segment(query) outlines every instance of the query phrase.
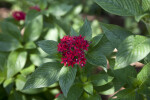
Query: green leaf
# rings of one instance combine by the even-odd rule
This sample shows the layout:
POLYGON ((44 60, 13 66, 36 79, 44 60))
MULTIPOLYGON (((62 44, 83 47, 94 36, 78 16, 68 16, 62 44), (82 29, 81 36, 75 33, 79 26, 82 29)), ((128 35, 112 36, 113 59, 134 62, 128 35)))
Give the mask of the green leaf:
POLYGON ((108 83, 108 84, 101 86, 94 87, 94 88, 99 94, 106 95, 113 95, 111 94, 115 93, 115 88, 113 84, 112 83, 108 83))
POLYGON ((37 88, 47 87, 49 86, 57 81, 58 81, 59 75, 58 75, 62 65, 58 62, 49 62, 42 65, 42 66, 37 68, 34 73, 32 73, 30 77, 28 79, 24 87, 24 89, 28 89, 32 88, 30 89, 37 88))
POLYGON ((81 96, 79 100, 102 100, 99 94, 97 94, 91 95, 85 92, 84 91, 83 96, 81 96))
POLYGON ((8 51, 12 51, 18 49, 18 48, 22 48, 22 45, 19 43, 20 42, 11 36, 7 34, 2 34, 4 33, 0 34, 0 48, 1 46, 0 51, 4 51, 4 52, 8 51))
POLYGON ((131 88, 128 89, 125 89, 116 94, 118 100, 143 100, 142 96, 141 98, 142 95, 141 95, 136 92, 137 91, 131 88))
MULTIPOLYGON (((11 23, 7 22, 0 22, 0 27, 2 31, 2 33, 11 35, 11 36, 19 41, 22 41, 22 37, 20 31, 17 26, 11 23)), ((6 36, 6 38, 7 38, 7 37, 6 36)))
POLYGON ((68 12, 72 9, 72 5, 67 5, 66 3, 62 3, 58 5, 51 5, 47 11, 48 12, 52 14, 54 14, 52 15, 59 17, 57 16, 62 16, 66 14, 68 13, 66 12, 68 12))
POLYGON ((144 58, 144 62, 147 64, 149 61, 150 63, 150 52, 147 56, 147 57, 144 58))
POLYGON ((83 91, 82 85, 80 84, 74 84, 70 89, 68 93, 67 99, 66 97, 65 100, 78 100, 81 95, 83 91))
MULTIPOLYGON (((115 76, 116 79, 118 79, 118 81, 124 83, 125 84, 126 83, 130 83, 130 82, 129 78, 131 77, 136 78, 137 73, 134 67, 132 66, 127 66, 127 67, 120 69, 113 70, 113 72, 115 76)), ((128 84, 130 85, 132 84, 128 84)))
POLYGON ((139 5, 138 0, 95 0, 95 2, 105 10, 113 14, 119 15, 122 16, 131 16, 140 15, 142 12, 141 6, 139 5))
POLYGON ((91 64, 93 65, 102 67, 106 72, 107 70, 107 61, 106 57, 102 54, 99 54, 101 53, 94 51, 96 52, 89 52, 86 56, 87 61, 91 64))
POLYGON ((7 75, 7 69, 6 65, 8 53, 0 52, 0 84, 3 82, 7 75))
POLYGON ((59 83, 62 91, 65 97, 67 97, 68 92, 71 86, 72 86, 76 76, 77 68, 76 66, 72 67, 74 68, 70 67, 63 66, 59 74, 59 83))
POLYGON ((37 53, 35 52, 32 54, 30 54, 30 59, 32 63, 36 66, 41 66, 41 64, 43 64, 45 59, 44 58, 38 51, 37 53))
POLYGON ((4 86, 5 88, 14 82, 14 78, 8 78, 10 79, 6 79, 3 84, 3 88, 4 86))
POLYGON ((25 51, 20 51, 22 52, 16 51, 12 51, 14 52, 11 52, 8 58, 7 65, 7 78, 9 78, 13 76, 19 72, 21 71, 21 68, 22 70, 25 65, 27 58, 27 52, 25 51))
POLYGON ((8 100, 27 100, 27 98, 25 97, 26 96, 16 91, 15 91, 10 95, 8 100))
POLYGON ((39 12, 35 10, 29 10, 26 16, 25 23, 26 25, 33 21, 34 19, 40 15, 40 12, 39 12))
POLYGON ((36 47, 35 43, 31 41, 32 42, 27 42, 24 47, 26 49, 35 49, 36 47))
POLYGON ((139 86, 140 86, 146 83, 146 82, 150 82, 149 78, 150 76, 149 69, 150 71, 150 63, 146 64, 138 74, 137 77, 138 82, 139 80, 139 86))
POLYGON ((40 36, 42 32, 43 24, 43 17, 44 16, 40 15, 36 17, 30 22, 26 25, 24 35, 24 41, 28 42, 29 41, 36 41, 40 36))
POLYGON ((143 9, 146 13, 146 11, 150 11, 150 0, 139 0, 140 7, 141 5, 143 9))
POLYGON ((95 52, 99 54, 104 54, 102 55, 108 56, 112 53, 115 48, 113 47, 111 42, 109 41, 105 35, 103 35, 103 36, 99 43, 94 47, 89 49, 90 51, 95 52))
POLYGON ((113 79, 114 78, 106 74, 95 74, 97 75, 92 75, 90 78, 90 79, 94 86, 101 86, 106 84, 112 81, 113 79))
POLYGON ((26 76, 30 74, 35 71, 35 66, 33 65, 31 65, 27 67, 20 71, 20 73, 25 76, 26 76))
POLYGON ((97 36, 93 37, 91 41, 90 48, 91 48, 95 46, 99 43, 103 36, 103 34, 98 34, 97 36))
POLYGON ((40 48, 45 52, 51 55, 52 54, 58 53, 57 48, 58 43, 54 41, 50 40, 44 40, 40 41, 37 43, 40 48))
POLYGON ((83 37, 85 36, 85 39, 89 41, 91 40, 92 36, 92 31, 90 23, 86 18, 84 24, 81 28, 79 34, 80 35, 83 37))
POLYGON ((22 75, 18 75, 15 81, 16 89, 17 90, 22 90, 24 86, 26 81, 26 77, 22 75))
POLYGON ((100 24, 102 29, 104 34, 105 34, 107 38, 112 44, 115 48, 119 48, 118 47, 122 41, 128 37, 130 35, 132 35, 132 33, 116 25, 107 24, 101 23, 100 24))
POLYGON ((72 27, 71 29, 70 36, 78 36, 78 34, 72 27))
POLYGON ((125 67, 130 64, 134 62, 136 62, 141 60, 145 57, 150 53, 150 39, 146 37, 137 35, 136 36, 132 35, 133 36, 130 36, 121 43, 118 49, 118 52, 116 57, 116 61, 115 68, 121 68, 125 67))
POLYGON ((93 84, 88 82, 89 83, 85 83, 83 87, 85 91, 92 95, 93 95, 93 84))
POLYGON ((67 36, 70 32, 70 28, 71 30, 70 24, 66 23, 66 21, 62 20, 59 19, 59 20, 54 17, 53 18, 54 22, 61 28, 62 28, 66 35, 67 33, 67 36))

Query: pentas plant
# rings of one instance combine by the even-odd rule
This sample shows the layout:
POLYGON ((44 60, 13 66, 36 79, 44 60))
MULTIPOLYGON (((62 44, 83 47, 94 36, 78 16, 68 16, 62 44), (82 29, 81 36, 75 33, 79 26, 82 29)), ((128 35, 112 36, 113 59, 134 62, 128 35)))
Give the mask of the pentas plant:
MULTIPOLYGON (((78 34, 75 30, 71 29, 71 30, 70 34, 65 36, 61 39, 59 43, 55 42, 57 41, 47 40, 39 41, 38 44, 39 47, 49 55, 46 57, 52 59, 52 62, 48 62, 42 65, 30 76, 26 83, 24 87, 24 89, 37 88, 48 87, 58 81, 62 92, 62 94, 59 94, 58 98, 64 98, 68 100, 76 100, 80 98, 85 94, 89 95, 91 99, 95 97, 96 95, 96 98, 101 98, 98 94, 94 88, 92 82, 96 79, 92 79, 92 76, 91 78, 93 68, 97 68, 97 66, 100 66, 105 70, 103 75, 110 78, 109 79, 109 80, 104 83, 98 85, 103 85, 108 83, 109 82, 114 78, 105 74, 105 71, 107 71, 107 62, 106 57, 105 55, 101 53, 101 55, 97 55, 98 52, 92 50, 92 48, 96 47, 97 45, 99 48, 98 44, 100 40, 103 36, 104 35, 100 34, 95 38, 92 38, 92 32, 90 24, 91 23, 87 20, 86 19, 78 34), (87 79, 87 78, 88 73, 90 75, 91 79, 87 79), (101 60, 101 62, 97 63, 97 60, 101 60), (76 95, 73 97, 72 99, 72 95, 76 95)), ((95 83, 96 85, 99 83, 95 83)))

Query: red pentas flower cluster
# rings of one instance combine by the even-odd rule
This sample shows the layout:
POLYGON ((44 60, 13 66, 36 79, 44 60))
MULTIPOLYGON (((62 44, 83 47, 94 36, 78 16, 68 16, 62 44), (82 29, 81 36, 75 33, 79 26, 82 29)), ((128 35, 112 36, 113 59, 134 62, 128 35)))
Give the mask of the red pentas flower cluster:
POLYGON ((12 14, 13 18, 17 20, 17 21, 24 20, 25 20, 26 14, 24 12, 20 11, 14 11, 12 14))
POLYGON ((64 63, 65 67, 68 63, 68 66, 72 66, 73 68, 74 64, 77 64, 82 67, 86 64, 86 60, 84 50, 86 50, 87 52, 89 45, 88 41, 84 39, 84 36, 83 38, 80 34, 80 36, 64 36, 61 40, 61 41, 58 45, 58 50, 62 55, 62 62, 60 63, 64 63))

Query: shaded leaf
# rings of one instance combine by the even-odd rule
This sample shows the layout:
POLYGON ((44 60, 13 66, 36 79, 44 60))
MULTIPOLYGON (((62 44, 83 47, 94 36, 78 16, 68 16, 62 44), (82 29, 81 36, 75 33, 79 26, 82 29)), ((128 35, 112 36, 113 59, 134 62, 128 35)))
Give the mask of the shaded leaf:
POLYGON ((87 61, 93 65, 97 66, 101 66, 106 72, 107 68, 107 61, 106 57, 102 54, 99 54, 101 53, 94 51, 96 52, 89 52, 86 56, 87 61))
POLYGON ((58 74, 62 66, 60 63, 56 62, 50 62, 46 63, 37 68, 34 73, 32 73, 30 77, 28 79, 24 87, 24 89, 31 89, 36 88, 47 87, 49 86, 57 81, 58 81, 59 76, 58 74))
POLYGON ((85 83, 83 87, 84 90, 90 94, 93 95, 93 84, 88 82, 89 83, 85 83))
POLYGON ((72 67, 74 68, 70 67, 63 66, 59 74, 59 83, 62 91, 65 97, 67 97, 68 92, 71 86, 72 86, 75 79, 77 70, 76 66, 72 67))
POLYGON ((103 34, 98 34, 97 36, 93 37, 91 41, 90 48, 91 48, 95 46, 99 43, 103 36, 103 34))
POLYGON ((4 52, 8 51, 12 51, 15 50, 19 48, 22 48, 22 45, 20 44, 18 40, 17 40, 11 36, 7 34, 0 34, 0 48, 1 46, 0 51, 6 51, 4 52))
POLYGON ((92 31, 90 23, 86 18, 83 26, 82 26, 79 32, 79 36, 80 34, 83 38, 85 35, 85 39, 89 41, 91 40, 92 36, 92 31))
POLYGON ((95 74, 97 75, 92 75, 90 78, 90 79, 94 86, 101 86, 106 84, 112 81, 113 79, 114 78, 106 74, 95 74))
POLYGON ((66 97, 65 100, 78 100, 81 95, 83 91, 82 85, 78 84, 74 84, 70 89, 68 93, 67 99, 66 97))
POLYGON ((12 37, 19 41, 22 41, 22 37, 20 31, 17 26, 11 23, 7 22, 1 22, 0 25, 0 27, 2 31, 2 33, 11 35, 12 37))
POLYGON ((78 36, 78 34, 72 27, 71 29, 70 36, 78 36))
POLYGON ((58 43, 54 41, 50 40, 43 40, 41 41, 40 41, 37 43, 40 48, 45 52, 49 54, 54 54, 58 52, 57 49, 57 47, 58 43))
POLYGON ((130 35, 132 35, 132 33, 116 25, 107 24, 101 23, 100 24, 102 29, 104 34, 105 34, 107 38, 112 44, 115 48, 119 48, 118 47, 122 41, 128 37, 130 35))

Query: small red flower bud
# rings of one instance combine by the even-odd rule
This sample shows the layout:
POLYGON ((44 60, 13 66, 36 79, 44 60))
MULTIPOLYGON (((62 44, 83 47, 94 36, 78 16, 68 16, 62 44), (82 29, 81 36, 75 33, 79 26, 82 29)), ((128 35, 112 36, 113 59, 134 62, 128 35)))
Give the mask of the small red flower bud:
POLYGON ((60 94, 63 94, 62 91, 54 96, 56 97, 54 98, 58 98, 60 94))
POLYGON ((17 21, 24 20, 25 20, 26 14, 24 12, 20 11, 14 11, 12 14, 13 18, 17 20, 17 21))
POLYGON ((33 6, 29 8, 37 11, 41 11, 42 10, 38 7, 40 6, 33 6))
POLYGON ((80 34, 80 36, 64 36, 61 40, 61 41, 58 45, 58 53, 59 51, 62 55, 62 62, 60 63, 64 63, 64 65, 65 67, 68 63, 68 66, 72 66, 73 68, 74 64, 78 64, 79 66, 84 67, 85 63, 86 65, 86 60, 84 52, 85 49, 87 52, 89 45, 89 44, 87 40, 84 40, 84 36, 83 38, 80 34))

